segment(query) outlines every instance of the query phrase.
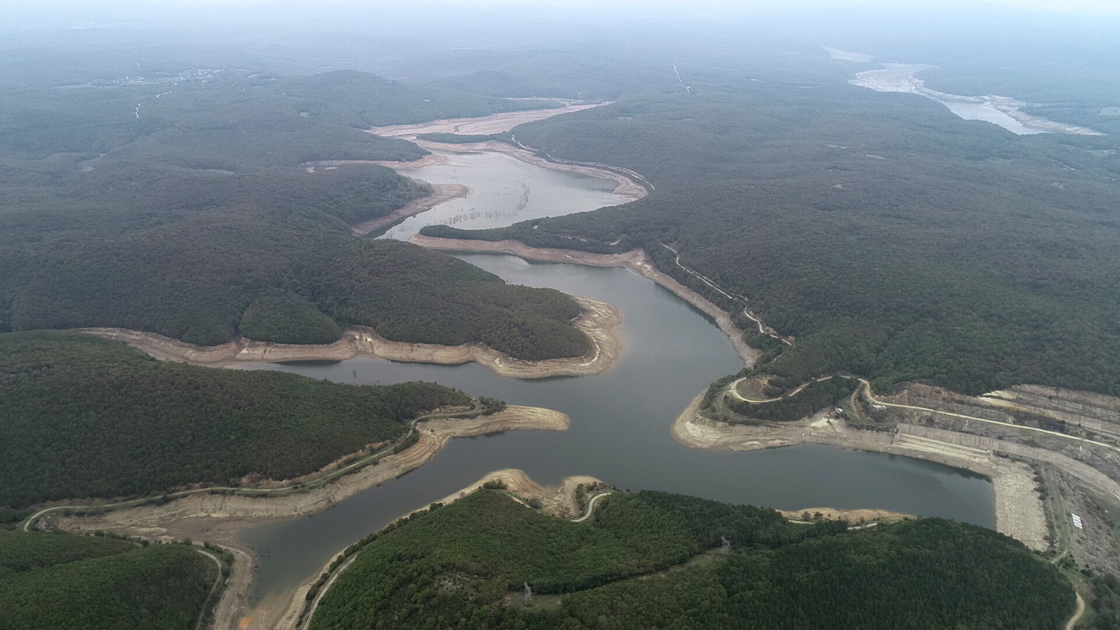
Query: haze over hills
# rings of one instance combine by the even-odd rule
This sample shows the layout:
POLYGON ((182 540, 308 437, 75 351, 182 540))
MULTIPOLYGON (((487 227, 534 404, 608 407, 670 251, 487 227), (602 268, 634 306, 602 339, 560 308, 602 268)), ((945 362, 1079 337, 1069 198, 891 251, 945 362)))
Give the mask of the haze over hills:
POLYGON ((1119 12, 1107 2, 946 3, 514 2, 110 2, 0 7, 0 611, 0 630, 32 628, 830 628, 1120 628, 1120 208, 1119 12), (755 507, 713 501, 713 487, 683 488, 696 457, 711 457, 742 504, 759 486, 820 503, 755 507), (824 462, 867 462, 858 493, 805 491, 824 462), (664 473, 624 490, 600 471, 626 473, 640 457, 664 473), (994 528, 898 514, 904 492, 921 494, 919 515, 957 515, 994 528), (657 293, 633 298, 614 271, 657 293), (805 476, 781 475, 785 460, 806 463, 805 476), (696 328, 718 335, 719 344, 703 345, 696 328), (486 262, 463 251, 511 256, 486 262))

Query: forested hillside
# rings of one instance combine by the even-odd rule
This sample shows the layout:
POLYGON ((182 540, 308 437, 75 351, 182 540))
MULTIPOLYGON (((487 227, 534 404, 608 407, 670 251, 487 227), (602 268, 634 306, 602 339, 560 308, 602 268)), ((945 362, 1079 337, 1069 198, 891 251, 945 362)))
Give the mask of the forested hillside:
POLYGON ((339 326, 365 325, 394 340, 455 345, 477 341, 522 359, 580 356, 589 349, 589 340, 568 322, 580 312, 574 302, 557 292, 506 286, 500 279, 443 255, 400 244, 351 237, 349 225, 387 215, 432 189, 373 164, 348 165, 334 170, 293 168, 308 160, 415 159, 426 153, 408 142, 381 139, 359 129, 374 123, 411 122, 433 116, 474 115, 540 104, 408 86, 352 71, 285 80, 216 75, 205 82, 159 87, 119 86, 101 89, 5 91, 0 97, 0 279, 0 331, 51 328, 120 327, 153 332, 200 345, 220 344, 244 333, 250 338, 287 343, 320 343, 337 339, 339 326))
POLYGON ((139 546, 127 541, 53 533, 0 531, 0 624, 0 630, 118 630, 122 628, 147 628, 155 630, 192 630, 203 612, 202 608, 220 570, 211 559, 184 545, 139 546))
POLYGON ((770 373, 801 380, 843 370, 879 379, 878 387, 905 380, 923 380, 971 394, 1019 383, 1038 383, 1120 395, 1120 250, 1120 218, 1116 211, 1120 144, 1113 136, 1083 137, 1054 134, 1016 136, 992 124, 958 119, 940 104, 916 96, 878 93, 846 84, 856 65, 814 57, 753 57, 734 67, 698 63, 687 69, 692 94, 622 99, 610 106, 517 127, 516 139, 559 158, 610 163, 641 172, 657 186, 652 195, 629 205, 471 234, 448 228, 426 228, 425 234, 471 238, 517 238, 531 245, 609 252, 641 247, 666 271, 735 313, 746 306, 795 344, 764 367, 770 373), (728 300, 683 271, 666 245, 680 252, 680 262, 747 300, 728 300))
POLYGON ((1073 609, 1074 592, 1059 572, 1012 540, 983 528, 932 519, 848 532, 844 523, 792 524, 772 510, 730 505, 662 493, 615 494, 600 501, 590 522, 574 523, 541 514, 495 490, 484 490, 454 503, 413 517, 373 538, 324 596, 309 626, 314 629, 379 628, 533 629, 654 628, 892 629, 932 630, 966 628, 1059 629, 1073 609), (522 595, 525 582, 534 590, 534 605, 525 607, 522 595), (730 553, 720 553, 721 536, 731 541, 730 553))
POLYGON ((229 370, 160 362, 122 344, 77 333, 41 332, 0 334, 0 506, 20 507, 45 501, 72 498, 141 495, 195 483, 234 484, 247 475, 285 480, 312 472, 367 445, 401 437, 411 419, 440 407, 470 405, 469 396, 435 384, 415 383, 387 386, 348 386, 279 372, 229 370))

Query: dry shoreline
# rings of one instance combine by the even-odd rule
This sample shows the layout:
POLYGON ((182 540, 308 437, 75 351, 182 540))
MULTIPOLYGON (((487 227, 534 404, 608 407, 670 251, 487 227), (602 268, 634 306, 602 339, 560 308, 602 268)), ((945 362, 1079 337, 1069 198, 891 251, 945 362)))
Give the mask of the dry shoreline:
MULTIPOLYGON (((576 498, 576 491, 579 486, 606 485, 598 479, 588 476, 571 476, 564 479, 557 488, 543 487, 533 481, 525 471, 518 469, 504 469, 489 473, 474 483, 438 501, 444 505, 452 503, 478 490, 485 484, 492 481, 501 482, 509 493, 522 502, 534 499, 540 502, 542 511, 555 517, 574 519, 579 516, 580 506, 576 498)), ((316 574, 297 589, 287 609, 274 627, 275 630, 293 630, 306 627, 321 599, 340 574, 348 568, 353 558, 340 565, 314 599, 302 625, 297 623, 305 607, 306 593, 319 576, 330 570, 330 565, 340 556, 341 551, 319 570, 316 574)), ((427 509, 427 505, 413 512, 427 509)))
MULTIPOLYGON (((612 170, 591 165, 550 161, 529 150, 503 142, 493 141, 465 144, 449 144, 418 140, 411 140, 425 150, 454 153, 489 152, 503 154, 532 165, 552 170, 572 172, 615 182, 614 194, 633 200, 645 197, 649 192, 645 186, 624 174, 612 170)), ((412 163, 404 162, 392 167, 396 169, 408 169, 412 163)))
POLYGON ((752 365, 760 354, 758 350, 748 345, 742 338, 742 332, 734 324, 729 314, 693 290, 657 269, 642 250, 638 249, 618 254, 600 254, 553 248, 534 248, 515 240, 491 241, 434 238, 417 234, 408 241, 427 248, 445 251, 508 254, 535 261, 565 263, 601 267, 623 267, 662 286, 703 312, 713 319, 721 331, 728 336, 745 365, 752 365))
POLYGON ((903 425, 894 433, 851 429, 845 422, 819 413, 807 419, 795 422, 754 425, 733 425, 712 421, 699 416, 702 393, 677 417, 672 426, 673 437, 680 443, 689 447, 739 451, 757 450, 807 444, 821 444, 911 457, 965 469, 991 479, 995 496, 996 530, 1019 540, 1032 549, 1043 550, 1048 548, 1046 519, 1041 499, 1036 491, 1031 468, 1023 463, 995 457, 993 451, 951 442, 954 432, 903 425))
POLYGON ((487 135, 505 132, 519 125, 567 113, 571 113, 605 105, 610 103, 582 103, 561 99, 543 99, 541 100, 562 103, 561 107, 504 112, 481 117, 437 120, 424 123, 385 126, 372 128, 366 131, 372 134, 385 137, 401 137, 432 133, 454 133, 462 135, 487 135))
MULTIPOLYGON (((53 516, 49 519, 60 529, 82 533, 102 530, 159 541, 188 537, 215 542, 231 550, 239 558, 218 604, 215 628, 221 629, 241 627, 277 628, 293 597, 302 603, 299 589, 286 597, 264 602, 252 611, 247 600, 254 564, 251 553, 237 546, 234 539, 240 530, 266 521, 315 513, 361 492, 395 478, 428 462, 454 438, 475 436, 507 430, 539 430, 562 431, 569 429, 570 420, 566 414, 542 408, 511 406, 504 411, 491 415, 465 419, 441 418, 418 424, 420 440, 409 448, 318 488, 302 493, 268 496, 194 494, 160 506, 149 505, 118 509, 96 516, 53 516)), ((300 588, 305 593, 310 581, 300 588)))
POLYGON ((240 362, 277 362, 311 360, 341 361, 359 357, 378 358, 401 362, 415 362, 456 365, 474 361, 488 367, 500 375, 513 378, 533 379, 557 376, 584 376, 604 373, 615 365, 624 348, 619 327, 622 320, 621 312, 613 305, 585 298, 573 296, 581 308, 581 314, 572 324, 591 338, 592 350, 583 357, 529 361, 513 358, 479 343, 473 343, 456 346, 401 342, 386 340, 371 329, 363 327, 353 327, 345 329, 342 339, 331 344, 313 345, 278 344, 241 339, 217 346, 197 346, 152 333, 112 328, 79 329, 91 335, 123 342, 160 360, 184 362, 199 365, 227 367, 240 362))
POLYGON ((352 232, 356 235, 363 236, 382 228, 390 226, 398 221, 432 209, 436 206, 453 200, 469 196, 472 191, 469 187, 457 184, 429 184, 433 190, 432 194, 412 201, 403 207, 387 215, 351 226, 352 232))
POLYGON ((995 110, 1007 115, 1033 133, 1048 132, 1087 136, 1099 136, 1104 134, 1091 129, 1072 124, 1059 122, 1028 114, 1022 110, 1028 103, 1010 97, 987 94, 983 96, 964 96, 937 91, 927 87, 924 80, 916 77, 919 72, 937 67, 923 64, 882 63, 882 69, 858 72, 850 84, 880 92, 893 92, 919 95, 941 103, 964 103, 982 105, 989 105, 995 110))

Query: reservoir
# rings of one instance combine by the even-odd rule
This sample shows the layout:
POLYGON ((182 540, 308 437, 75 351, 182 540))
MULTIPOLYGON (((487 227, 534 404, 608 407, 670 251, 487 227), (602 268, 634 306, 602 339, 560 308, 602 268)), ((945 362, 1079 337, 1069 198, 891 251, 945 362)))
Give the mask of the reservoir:
MULTIPOLYGON (((739 370, 743 365, 726 336, 702 313, 667 290, 625 269, 528 262, 512 256, 471 254, 459 257, 516 284, 551 288, 612 303, 622 310, 625 352, 612 370, 599 376, 529 380, 506 379, 479 365, 441 366, 358 359, 341 362, 247 365, 248 369, 280 370, 344 383, 387 384, 413 380, 434 381, 479 396, 499 397, 510 403, 551 408, 568 414, 572 422, 568 432, 511 432, 454 441, 423 467, 310 516, 269 522, 242 531, 238 542, 258 553, 259 567, 251 595, 252 603, 287 593, 319 570, 336 552, 410 511, 440 499, 501 468, 521 468, 542 485, 551 485, 570 475, 592 475, 621 488, 662 490, 724 501, 791 509, 818 507, 879 508, 925 516, 938 516, 993 527, 993 492, 989 481, 966 471, 906 457, 812 445, 741 453, 692 449, 678 444, 669 433, 673 420, 710 382, 739 370)), ((553 207, 556 215, 620 202, 609 181, 534 167, 504 155, 452 154, 458 166, 431 167, 457 169, 457 181, 442 179, 440 172, 402 171, 433 183, 464 183, 477 192, 463 200, 478 216, 458 224, 461 228, 505 225, 553 207), (517 172, 528 172, 529 202, 518 212, 522 191, 517 172), (482 164, 481 181, 473 179, 471 163, 482 164)), ((423 225, 448 218, 440 207, 400 225, 392 235, 405 239, 423 225)))
POLYGON ((525 220, 594 210, 626 201, 613 194, 614 182, 576 173, 539 167, 502 153, 488 152, 458 153, 435 151, 447 163, 416 169, 401 170, 401 174, 432 183, 466 185, 472 190, 467 197, 450 201, 421 214, 406 219, 387 231, 383 237, 406 240, 427 225, 447 225, 464 229, 481 229, 507 226, 525 220))
POLYGON ((1026 114, 1021 108, 1028 104, 1012 98, 992 95, 976 96, 965 96, 946 93, 928 88, 922 79, 917 78, 917 73, 936 67, 921 64, 883 63, 881 69, 859 72, 850 84, 882 92, 916 94, 942 104, 961 119, 982 121, 997 125, 1017 135, 1032 135, 1051 132, 1079 135, 1101 135, 1090 129, 1026 114))

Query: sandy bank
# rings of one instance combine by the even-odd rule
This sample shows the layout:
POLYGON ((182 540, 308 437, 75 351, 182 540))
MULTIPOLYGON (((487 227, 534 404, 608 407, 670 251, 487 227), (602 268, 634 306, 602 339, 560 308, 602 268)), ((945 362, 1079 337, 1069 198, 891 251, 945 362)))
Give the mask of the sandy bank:
POLYGON ((508 254, 535 261, 564 263, 603 267, 624 267, 664 287, 708 315, 729 338, 745 365, 752 365, 760 354, 758 350, 748 345, 742 338, 742 331, 737 328, 727 313, 695 291, 657 269, 641 249, 618 254, 600 254, 553 248, 533 248, 515 240, 491 241, 435 238, 417 234, 408 241, 428 248, 446 251, 495 253, 508 254))
MULTIPOLYGON (((563 162, 547 159, 525 148, 498 141, 458 144, 439 143, 411 138, 412 142, 427 150, 445 153, 498 153, 507 155, 525 163, 552 170, 570 172, 615 182, 614 194, 631 200, 639 199, 647 195, 649 191, 643 183, 645 179, 636 173, 624 169, 592 164, 563 162)), ((437 164, 444 164, 448 161, 443 155, 433 153, 423 159, 409 162, 376 162, 398 171, 418 169, 437 164)))
POLYGON ((842 520, 856 526, 867 523, 884 522, 895 522, 915 517, 905 514, 886 510, 872 509, 854 509, 846 510, 827 507, 815 507, 798 510, 776 510, 791 521, 801 523, 812 523, 815 514, 820 514, 822 520, 842 520), (804 516, 807 512, 811 520, 805 520, 804 516))
POLYGON ((529 361, 513 358, 479 343, 450 346, 392 341, 382 338, 370 328, 352 327, 345 330, 342 339, 332 344, 312 345, 279 344, 241 339, 218 346, 197 346, 152 333, 110 328, 81 329, 86 333, 108 339, 121 341, 158 359, 212 366, 228 366, 240 362, 279 362, 309 360, 341 361, 359 357, 381 358, 394 361, 455 365, 474 361, 488 367, 502 376, 529 379, 559 376, 578 376, 600 374, 614 366, 623 349, 619 328, 623 317, 616 307, 602 302, 573 296, 581 307, 582 313, 572 324, 591 338, 592 349, 583 357, 529 361))
POLYGON ((550 160, 540 156, 532 151, 503 142, 493 141, 465 144, 448 144, 417 140, 413 141, 426 150, 453 153, 487 152, 504 154, 526 163, 543 168, 576 173, 592 177, 613 181, 615 185, 614 194, 633 200, 640 199, 648 194, 647 188, 637 180, 642 178, 634 172, 629 177, 623 169, 613 169, 603 165, 599 166, 591 164, 572 163, 550 160))
POLYGON ((992 481, 995 495, 996 530, 1022 542, 1030 548, 1042 551, 1048 549, 1046 520, 1041 499, 1036 490, 1032 469, 1026 464, 997 457, 994 450, 970 447, 965 440, 952 440, 952 433, 902 424, 897 432, 878 432, 853 429, 844 421, 819 414, 798 422, 761 424, 757 426, 735 425, 711 421, 699 415, 702 393, 678 417, 672 425, 672 434, 677 441, 689 447, 744 451, 808 444, 821 444, 914 457, 964 469, 986 476, 992 481))
POLYGON ((203 518, 227 520, 284 518, 315 513, 345 499, 417 468, 431 459, 454 438, 475 436, 509 430, 540 430, 565 431, 571 423, 567 415, 556 411, 534 407, 510 406, 505 410, 495 414, 470 418, 438 418, 418 424, 419 440, 408 449, 385 457, 378 462, 341 477, 325 485, 301 492, 272 495, 214 494, 202 491, 179 498, 163 505, 144 505, 114 510, 98 516, 72 517, 57 519, 66 529, 144 528, 142 535, 158 539, 173 535, 160 529, 179 520, 203 518))
POLYGON ((487 135, 506 132, 521 124, 541 120, 562 114, 571 113, 605 105, 610 103, 581 103, 556 99, 541 99, 561 103, 561 107, 498 113, 483 117, 448 119, 416 124, 387 126, 370 128, 367 132, 384 137, 403 137, 434 133, 453 133, 463 135, 487 135))
POLYGON ((353 233, 357 235, 364 235, 389 226, 399 221, 432 209, 436 206, 449 201, 469 196, 472 192, 469 187, 457 184, 430 184, 433 190, 432 194, 415 200, 388 215, 357 224, 352 226, 353 233))
POLYGON ((214 628, 278 628, 294 599, 300 603, 312 579, 292 593, 263 602, 251 610, 247 600, 255 562, 252 555, 234 543, 239 530, 265 521, 314 513, 421 466, 432 458, 452 439, 510 430, 567 430, 571 421, 564 413, 539 408, 511 406, 502 412, 468 419, 436 419, 419 424, 420 440, 411 447, 326 485, 303 493, 268 496, 192 494, 161 506, 150 505, 116 510, 96 516, 79 517, 49 516, 50 525, 64 530, 85 533, 101 530, 156 540, 176 540, 186 537, 218 543, 235 553, 237 561, 216 610, 220 622, 214 628))

